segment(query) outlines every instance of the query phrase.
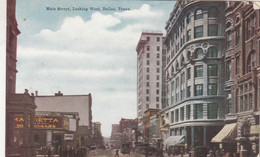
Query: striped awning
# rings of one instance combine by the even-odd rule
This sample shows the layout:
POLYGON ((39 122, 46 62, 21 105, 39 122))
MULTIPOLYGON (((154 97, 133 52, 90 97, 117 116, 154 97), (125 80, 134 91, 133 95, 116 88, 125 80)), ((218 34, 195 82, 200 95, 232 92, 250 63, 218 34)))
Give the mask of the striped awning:
POLYGON ((229 142, 233 142, 235 139, 237 135, 237 125, 236 123, 232 123, 230 124, 226 124, 222 129, 216 136, 212 138, 211 142, 216 143, 229 142))
POLYGON ((182 136, 169 136, 163 143, 164 145, 173 146, 184 145, 185 136, 181 135, 182 136))

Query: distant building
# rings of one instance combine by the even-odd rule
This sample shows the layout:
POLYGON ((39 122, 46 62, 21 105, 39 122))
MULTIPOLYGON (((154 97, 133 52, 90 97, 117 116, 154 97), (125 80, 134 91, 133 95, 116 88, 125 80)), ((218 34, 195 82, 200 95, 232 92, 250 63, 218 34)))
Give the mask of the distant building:
POLYGON ((167 66, 166 64, 167 102, 165 109, 164 107, 161 119, 163 139, 169 136, 186 136, 185 144, 190 148, 198 146, 208 146, 212 137, 221 129, 224 124, 225 112, 224 76, 224 52, 225 38, 224 33, 225 29, 225 13, 222 11, 224 7, 224 2, 202 1, 177 1, 166 24, 166 36, 164 42, 166 49, 167 66))
POLYGON ((128 130, 133 130, 137 128, 138 124, 138 120, 136 119, 129 119, 121 118, 120 123, 119 121, 120 128, 120 132, 122 133, 128 130))
POLYGON ((120 146, 121 139, 120 124, 112 124, 112 129, 110 141, 110 147, 113 148, 119 148, 120 146))
POLYGON ((128 142, 133 143, 136 139, 136 134, 135 134, 138 128, 138 122, 137 118, 135 119, 129 119, 121 118, 120 123, 119 121, 121 136, 121 143, 124 142, 128 142))
POLYGON ((149 142, 151 138, 152 138, 154 137, 150 136, 150 132, 151 134, 150 129, 151 129, 150 126, 150 118, 155 115, 161 110, 159 109, 149 109, 145 111, 144 124, 144 129, 145 127, 144 134, 144 138, 145 142, 149 142))
POLYGON ((93 141, 92 143, 99 147, 104 146, 104 141, 101 130, 101 123, 99 122, 93 122, 92 125, 92 131, 93 131, 92 133, 93 137, 93 141))
POLYGON ((163 68, 162 67, 162 53, 163 49, 162 42, 162 33, 154 31, 145 31, 147 32, 142 32, 141 36, 136 48, 137 54, 137 106, 138 124, 138 128, 143 134, 144 130, 144 113, 148 108, 155 109, 161 109, 162 105, 162 72, 163 68))

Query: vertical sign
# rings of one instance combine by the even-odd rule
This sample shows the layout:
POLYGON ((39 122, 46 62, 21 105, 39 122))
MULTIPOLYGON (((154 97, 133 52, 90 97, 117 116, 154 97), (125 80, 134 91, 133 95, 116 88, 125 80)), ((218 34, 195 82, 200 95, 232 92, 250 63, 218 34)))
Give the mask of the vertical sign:
POLYGON ((47 133, 46 138, 46 144, 47 146, 51 146, 52 142, 52 131, 51 130, 47 130, 47 131, 46 135, 47 133))

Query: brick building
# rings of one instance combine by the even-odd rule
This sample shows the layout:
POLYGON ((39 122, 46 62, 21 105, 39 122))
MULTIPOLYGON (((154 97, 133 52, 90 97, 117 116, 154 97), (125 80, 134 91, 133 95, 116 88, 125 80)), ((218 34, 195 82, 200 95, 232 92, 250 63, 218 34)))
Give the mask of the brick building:
POLYGON ((236 137, 228 143, 229 147, 225 147, 225 142, 224 145, 225 151, 230 152, 236 152, 240 153, 244 156, 255 156, 259 151, 259 140, 258 142, 259 135, 253 131, 253 128, 259 128, 260 102, 260 93, 259 89, 260 79, 260 23, 260 10, 254 10, 254 2, 240 2, 238 1, 234 2, 228 1, 225 6, 226 14, 225 22, 226 46, 225 54, 226 76, 225 86, 226 96, 226 124, 236 123, 235 130, 236 137))

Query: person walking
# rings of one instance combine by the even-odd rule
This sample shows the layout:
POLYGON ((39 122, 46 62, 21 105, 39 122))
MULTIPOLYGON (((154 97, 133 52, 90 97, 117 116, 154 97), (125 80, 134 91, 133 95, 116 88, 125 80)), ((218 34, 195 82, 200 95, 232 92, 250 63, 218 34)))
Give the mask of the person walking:
POLYGON ((119 150, 117 148, 116 151, 115 157, 119 157, 119 150))
POLYGON ((48 147, 48 157, 51 157, 51 147, 48 147))

